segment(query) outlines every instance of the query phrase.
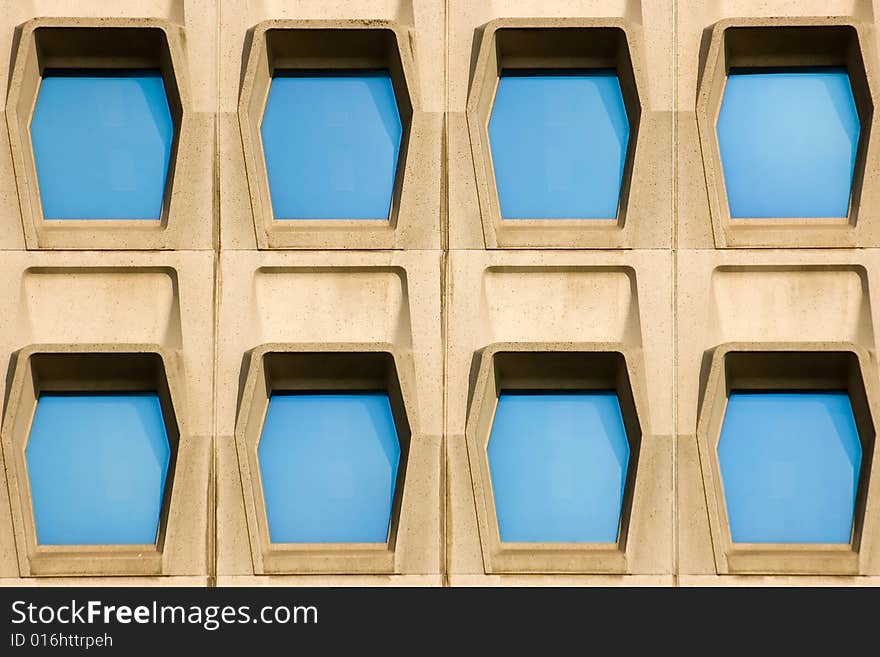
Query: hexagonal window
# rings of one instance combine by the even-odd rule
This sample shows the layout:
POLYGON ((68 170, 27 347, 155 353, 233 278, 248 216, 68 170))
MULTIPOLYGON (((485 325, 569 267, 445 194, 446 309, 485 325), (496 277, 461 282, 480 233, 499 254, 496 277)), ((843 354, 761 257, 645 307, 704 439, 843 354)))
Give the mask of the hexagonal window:
MULTIPOLYGON (((177 536, 178 519, 186 517, 171 507, 182 428, 178 414, 179 367, 175 355, 155 345, 96 344, 88 345, 49 344, 28 346, 16 353, 2 429, 3 456, 6 463, 18 564, 22 576, 71 575, 164 575, 164 553, 169 535, 177 536)), ((185 486, 192 466, 185 461, 183 471, 185 486)))
POLYGON ((629 358, 620 350, 606 350, 608 345, 568 344, 569 349, 537 343, 498 343, 484 347, 465 431, 483 558, 487 573, 626 573, 629 544, 641 541, 638 528, 630 524, 643 431, 629 358))
POLYGON ((387 70, 327 71, 274 70, 260 129, 274 219, 389 219, 391 211, 403 132, 403 127, 391 76, 387 70))
POLYGON ((401 453, 397 431, 388 394, 384 392, 332 392, 273 393, 270 397, 258 449, 259 464, 271 541, 281 543, 384 543, 388 538, 401 453))
POLYGON ((174 126, 162 74, 159 70, 69 69, 46 69, 43 74, 30 126, 30 131, 41 203, 44 219, 104 219, 157 220, 161 219, 174 137, 174 126))
POLYGON ((630 124, 617 72, 613 69, 563 70, 526 70, 506 69, 501 72, 488 125, 488 134, 502 219, 613 219, 617 217, 629 140, 630 124))
POLYGON ((404 396, 404 386, 391 345, 359 343, 327 346, 327 351, 314 344, 267 344, 256 348, 249 354, 236 431, 236 437, 254 574, 319 572, 358 573, 393 573, 412 430, 404 396))
POLYGON ((129 393, 69 394, 45 392, 38 399, 25 452, 32 500, 37 542, 42 545, 150 544, 156 543, 171 454, 160 398, 156 393, 140 392, 129 393))
POLYGON ((613 543, 618 540, 621 513, 629 463, 630 450, 617 393, 613 391, 565 391, 555 392, 503 391, 499 396, 487 450, 500 537, 503 542, 613 543))
POLYGON ((841 218, 848 217, 860 134, 860 120, 847 68, 830 66, 810 68, 730 68, 717 121, 717 132, 724 179, 731 218, 841 218))
POLYGON ((845 391, 732 391, 729 395, 717 449, 732 540, 736 543, 851 543, 853 524, 862 458, 862 448, 849 394, 845 391))
POLYGON ((743 342, 722 344, 713 349, 698 420, 697 435, 712 545, 719 574, 864 574, 860 552, 870 548, 871 532, 867 523, 874 503, 870 479, 880 457, 875 450, 877 406, 876 371, 868 351, 851 342, 759 343, 743 342))

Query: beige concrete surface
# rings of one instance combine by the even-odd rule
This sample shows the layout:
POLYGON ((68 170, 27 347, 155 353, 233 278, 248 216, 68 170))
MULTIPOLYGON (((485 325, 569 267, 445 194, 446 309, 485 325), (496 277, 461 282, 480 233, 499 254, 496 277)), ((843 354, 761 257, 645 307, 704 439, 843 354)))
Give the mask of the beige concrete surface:
POLYGON ((712 586, 735 587, 880 587, 880 577, 813 576, 746 576, 736 575, 723 577, 683 575, 677 579, 677 585, 684 587, 708 587, 712 586))
POLYGON ((258 587, 262 586, 297 587, 414 587, 442 587, 445 583, 443 575, 437 574, 431 575, 303 575, 273 575, 251 576, 217 576, 216 586, 237 586, 258 587))
MULTIPOLYGON (((159 573, 137 577, 123 569, 28 577, 12 500, 19 491, 13 464, 0 452, 0 586, 82 585, 309 586, 880 586, 880 545, 874 540, 858 543, 857 567, 812 567, 810 576, 758 565, 758 574, 728 574, 714 537, 705 467, 696 434, 714 351, 722 344, 767 345, 801 342, 850 345, 866 359, 865 373, 876 386, 880 259, 874 143, 866 147, 852 213, 844 224, 815 229, 793 224, 740 237, 727 230, 718 197, 709 131, 698 129, 698 92, 705 81, 704 119, 711 119, 723 77, 722 34, 725 25, 842 24, 857 29, 869 98, 877 94, 879 0, 229 0, 0 0, 0 52, 5 130, 0 130, 0 355, 7 360, 3 432, 21 418, 7 408, 13 395, 14 352, 42 343, 69 350, 146 343, 180 360, 180 416, 188 429, 179 446, 188 464, 173 495, 159 573), (491 413, 493 392, 477 384, 485 348, 501 344, 534 351, 609 350, 623 352, 634 383, 640 439, 625 536, 610 559, 576 559, 563 567, 541 556, 493 568, 490 510, 474 477, 482 454, 468 445, 469 416, 491 413), (411 432, 394 536, 378 565, 340 561, 333 550, 267 567, 262 558, 275 548, 260 538, 255 486, 242 464, 236 436, 252 447, 262 398, 246 395, 251 353, 271 345, 295 352, 315 343, 328 352, 392 352, 411 432), (181 87, 181 135, 166 227, 156 226, 148 237, 89 223, 53 233, 31 209, 33 171, 27 166, 26 128, 39 71, 33 67, 36 43, 16 37, 16 27, 42 25, 153 25, 169 31, 175 79, 181 87), (255 72, 268 61, 259 29, 305 30, 323 27, 392 32, 412 115, 397 193, 399 213, 376 231, 305 226, 285 233, 265 214, 258 144, 253 142, 267 85, 255 72), (497 79, 496 30, 515 27, 551 31, 537 40, 552 51, 558 30, 621 30, 631 61, 630 95, 640 107, 622 214, 607 226, 531 225, 515 236, 493 214, 491 159, 480 140, 497 79)), ((596 54, 594 44, 579 43, 563 54, 570 62, 596 54)), ((876 513, 866 504, 862 532, 876 533, 876 513)))
POLYGON ((165 587, 204 587, 210 585, 211 581, 206 577, 179 577, 175 576, 161 577, 119 577, 105 576, 103 577, 80 577, 54 578, 50 577, 34 578, 0 578, 0 587, 36 587, 40 586, 107 587, 142 587, 146 586, 165 587))
POLYGON ((660 576, 642 575, 584 575, 580 576, 574 575, 561 576, 557 575, 449 575, 449 586, 476 587, 494 586, 521 587, 667 587, 675 585, 675 578, 671 575, 660 576))

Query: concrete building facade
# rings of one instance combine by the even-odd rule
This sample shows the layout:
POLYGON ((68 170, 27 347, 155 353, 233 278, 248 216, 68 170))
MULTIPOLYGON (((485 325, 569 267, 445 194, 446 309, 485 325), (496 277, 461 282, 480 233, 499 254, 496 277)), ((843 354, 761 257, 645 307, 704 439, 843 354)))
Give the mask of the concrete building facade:
POLYGON ((0 149, 0 357, 8 364, 4 392, 0 478, 0 585, 518 586, 873 585, 880 583, 880 506, 874 445, 880 398, 875 336, 880 329, 880 200, 874 106, 880 87, 880 4, 871 0, 364 0, 360 2, 308 0, 0 0, 0 57, 7 69, 0 149), (171 461, 154 544, 43 545, 38 539, 26 448, 40 394, 156 390, 164 416, 171 461), (732 542, 718 455, 719 435, 731 390, 847 390, 860 443, 850 541, 836 544, 732 542), (387 393, 401 448, 386 542, 272 542, 257 450, 272 391, 377 390, 387 393), (628 443, 616 542, 504 542, 499 534, 487 447, 501 390, 615 390, 628 443), (731 68, 836 67, 847 70, 859 122, 847 216, 741 218, 730 208, 716 126, 731 68), (35 106, 47 71, 66 69, 157 69, 163 82, 174 132, 160 214, 149 219, 49 218, 42 196, 33 129, 35 106), (592 70, 616 71, 627 129, 616 217, 596 219, 504 218, 488 131, 501 72, 507 69, 592 70), (274 212, 262 122, 275 71, 388 70, 402 133, 387 218, 279 219, 274 212))

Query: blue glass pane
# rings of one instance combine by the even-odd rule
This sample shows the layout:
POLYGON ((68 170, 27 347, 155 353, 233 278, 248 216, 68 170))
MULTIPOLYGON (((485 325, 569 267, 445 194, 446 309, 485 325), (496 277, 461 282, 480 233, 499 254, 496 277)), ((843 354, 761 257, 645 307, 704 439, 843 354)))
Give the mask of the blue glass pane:
POLYGON ((270 399, 258 449, 258 455, 271 541, 283 543, 386 542, 388 535, 391 511, 400 456, 400 448, 389 399, 386 393, 307 393, 273 394, 270 399))
POLYGON ((261 128, 261 134, 275 219, 389 219, 390 210, 402 134, 402 126, 391 79, 387 71, 299 73, 292 71, 276 72, 272 80, 261 128))
POLYGON ((850 543, 862 450, 848 394, 844 392, 731 392, 718 446, 718 453, 732 538, 734 542, 761 543, 850 543))
POLYGON ((160 402, 155 393, 90 394, 43 394, 39 398, 26 450, 26 456, 38 543, 57 545, 92 544, 152 544, 156 539, 170 456, 170 449, 160 402))
POLYGON ((160 219, 173 138, 174 128, 162 77, 159 71, 46 70, 42 79, 30 129, 43 212, 45 219, 160 219))
POLYGON ((731 218, 847 217, 860 128, 859 119, 848 75, 843 67, 794 69, 730 69, 717 126, 718 137, 731 218))
POLYGON ((501 214, 504 219, 531 218, 616 218, 629 136, 629 124, 618 78, 613 70, 596 69, 585 71, 540 72, 536 71, 503 71, 497 89, 488 129, 501 214))
POLYGON ((507 542, 617 542, 621 508, 630 452, 617 395, 613 392, 581 392, 535 393, 505 392, 500 395, 488 447, 490 471, 501 540, 507 542))

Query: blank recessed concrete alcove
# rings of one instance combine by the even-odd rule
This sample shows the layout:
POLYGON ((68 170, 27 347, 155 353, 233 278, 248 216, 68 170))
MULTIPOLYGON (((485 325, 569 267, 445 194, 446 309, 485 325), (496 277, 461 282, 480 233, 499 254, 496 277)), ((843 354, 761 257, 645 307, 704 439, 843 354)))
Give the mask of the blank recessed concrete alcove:
POLYGON ((35 18, 18 27, 6 111, 27 248, 141 248, 146 249, 205 248, 210 230, 211 212, 200 214, 206 201, 201 180, 194 180, 196 169, 204 177, 202 138, 206 138, 204 116, 197 113, 190 94, 183 28, 163 18, 35 18), (75 97, 78 111, 63 110, 75 97))
POLYGON ((863 267, 844 264, 826 266, 813 263, 772 265, 755 263, 751 265, 722 264, 713 268, 708 289, 708 329, 720 343, 734 339, 738 341, 799 340, 852 340, 868 348, 874 344, 874 331, 871 320, 871 301, 867 271, 863 267), (752 309, 748 314, 741 311, 746 307, 752 309))

